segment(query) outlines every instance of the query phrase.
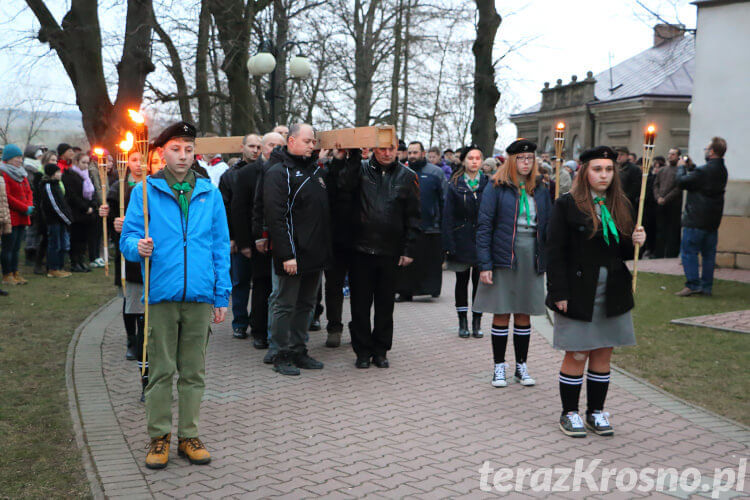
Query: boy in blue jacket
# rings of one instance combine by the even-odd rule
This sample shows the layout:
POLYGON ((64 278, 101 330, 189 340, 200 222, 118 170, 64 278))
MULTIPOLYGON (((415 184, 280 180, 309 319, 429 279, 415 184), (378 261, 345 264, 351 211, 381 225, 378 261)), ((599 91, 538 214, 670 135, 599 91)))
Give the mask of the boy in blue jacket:
POLYGON ((165 468, 168 462, 172 423, 171 406, 173 376, 178 372, 178 452, 195 464, 208 464, 212 458, 198 437, 199 409, 205 386, 205 353, 212 310, 214 323, 220 323, 225 319, 231 288, 229 269, 230 244, 225 210, 220 192, 208 179, 190 169, 194 160, 195 126, 179 121, 165 129, 153 144, 166 163, 165 168, 147 179, 150 238, 144 238, 143 189, 140 182, 133 189, 122 230, 120 242, 121 251, 127 260, 139 262, 150 256, 150 285, 149 298, 151 322, 148 335, 149 382, 145 391, 147 424, 151 442, 145 465, 152 469, 165 468))

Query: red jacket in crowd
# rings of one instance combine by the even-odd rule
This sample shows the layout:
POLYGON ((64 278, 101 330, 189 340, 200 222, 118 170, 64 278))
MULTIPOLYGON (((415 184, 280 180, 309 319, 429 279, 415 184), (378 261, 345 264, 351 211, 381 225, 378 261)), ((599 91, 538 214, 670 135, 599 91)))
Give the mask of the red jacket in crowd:
POLYGON ((5 182, 6 190, 11 216, 11 223, 13 227, 20 226, 29 226, 31 223, 31 217, 27 214, 28 208, 34 205, 32 191, 29 183, 28 178, 24 177, 21 183, 14 180, 6 173, 2 173, 5 182))

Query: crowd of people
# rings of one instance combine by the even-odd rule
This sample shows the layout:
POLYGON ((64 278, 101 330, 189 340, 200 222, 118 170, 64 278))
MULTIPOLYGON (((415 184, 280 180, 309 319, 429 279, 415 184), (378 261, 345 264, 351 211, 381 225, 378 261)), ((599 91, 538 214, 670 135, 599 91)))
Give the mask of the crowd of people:
POLYGON ((315 130, 305 123, 278 127, 264 135, 244 136, 239 159, 225 162, 222 155, 195 156, 196 127, 183 121, 167 127, 151 144, 161 162, 150 166, 136 152, 129 155, 127 183, 112 179, 102 205, 97 172, 90 155, 62 143, 52 154, 35 148, 27 165, 19 148, 8 144, 2 153, 0 201, 3 284, 23 284, 17 260, 23 237, 36 265, 50 277, 67 276, 62 264, 68 252, 72 271, 82 272, 99 262, 101 241, 96 216, 108 218, 117 262, 124 256, 125 266, 115 265, 115 284, 122 288, 128 359, 137 359, 151 442, 146 463, 151 469, 167 466, 171 436, 172 378, 179 375, 179 452, 195 464, 209 463, 210 455, 198 436, 198 418, 205 377, 204 360, 211 320, 222 323, 231 301, 233 337, 240 340, 251 336, 254 348, 268 350, 263 360, 281 375, 300 376, 301 370, 325 368, 307 351, 308 332, 319 329, 322 313, 326 311, 328 348, 342 345, 344 291, 350 292, 351 321, 348 326, 357 369, 388 368, 394 332, 394 303, 441 294, 443 269, 456 273, 455 296, 459 338, 482 338, 482 314, 492 316, 493 387, 507 387, 506 345, 512 329, 514 357, 513 378, 524 386, 534 386, 527 362, 532 315, 555 312, 553 347, 565 352, 558 379, 562 409, 559 428, 570 437, 614 433, 604 409, 613 347, 636 344, 631 314, 634 305, 630 273, 625 264, 639 245, 654 258, 681 254, 688 282, 678 295, 711 294, 713 262, 727 176, 723 160, 727 142, 715 136, 706 148, 706 164, 698 167, 674 147, 665 159, 657 157, 647 185, 643 227, 635 224, 642 175, 635 159, 625 148, 595 147, 562 165, 558 199, 550 157, 529 140, 519 139, 508 145, 503 156, 485 159, 482 150, 473 144, 456 151, 427 148, 418 140, 382 148, 316 150, 315 130), (146 258, 150 260, 148 364, 144 367, 144 282, 146 258), (147 187, 150 233, 144 236, 144 167, 148 169, 147 187), (579 415, 578 402, 585 371, 588 403, 584 418, 579 415), (127 212, 120 218, 121 189, 127 212), (703 276, 698 275, 698 253, 702 254, 703 276))

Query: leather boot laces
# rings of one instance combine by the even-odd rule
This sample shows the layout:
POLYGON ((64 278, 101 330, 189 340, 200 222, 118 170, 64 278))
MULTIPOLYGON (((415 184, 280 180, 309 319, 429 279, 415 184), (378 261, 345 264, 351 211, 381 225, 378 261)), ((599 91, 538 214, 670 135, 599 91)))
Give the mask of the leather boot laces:
POLYGON ((158 438, 153 438, 147 447, 150 451, 150 453, 161 454, 165 452, 166 447, 168 440, 164 437, 156 437, 158 438))
POLYGON ((186 446, 188 446, 194 451, 205 449, 205 447, 202 443, 199 438, 187 438, 183 440, 186 444, 186 446))

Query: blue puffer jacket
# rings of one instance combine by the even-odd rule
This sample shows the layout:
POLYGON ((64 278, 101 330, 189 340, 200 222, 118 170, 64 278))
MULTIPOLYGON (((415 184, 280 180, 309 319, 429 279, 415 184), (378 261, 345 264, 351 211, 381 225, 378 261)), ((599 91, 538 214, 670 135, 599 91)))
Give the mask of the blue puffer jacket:
POLYGON ((449 261, 471 264, 476 264, 477 260, 476 241, 476 235, 479 209, 483 192, 489 179, 486 175, 481 175, 478 190, 473 192, 466 183, 463 176, 459 177, 456 182, 450 182, 443 213, 442 237, 443 241, 443 248, 448 254, 449 261))
POLYGON ((444 205, 444 201, 447 190, 447 182, 441 170, 433 164, 428 163, 424 160, 409 163, 409 167, 417 174, 419 181, 421 209, 421 229, 426 234, 439 234, 441 230, 442 217, 441 213, 444 205))
MULTIPOLYGON (((477 234, 476 233, 478 264, 481 271, 491 270, 495 268, 515 268, 516 264, 515 246, 516 230, 516 223, 519 211, 519 192, 515 185, 507 185, 501 184, 497 186, 490 182, 485 189, 483 194, 479 212, 477 234)), ((545 272, 546 268, 545 247, 547 228, 552 206, 549 190, 540 182, 536 188, 533 197, 536 204, 537 220, 536 270, 540 274, 545 272)))
MULTIPOLYGON (((211 183, 209 179, 196 174, 196 183, 190 199, 187 221, 182 217, 177 199, 165 180, 163 171, 147 178, 149 218, 149 236, 155 241, 151 262, 149 303, 172 302, 193 302, 210 303, 217 307, 227 307, 231 290, 230 272, 230 245, 226 215, 221 194, 211 183)), ((138 240, 144 237, 143 199, 142 183, 138 183, 133 189, 127 210, 120 241, 120 248, 127 261, 144 262, 137 250, 138 240)))

